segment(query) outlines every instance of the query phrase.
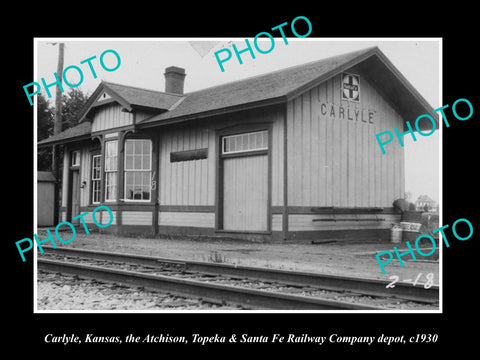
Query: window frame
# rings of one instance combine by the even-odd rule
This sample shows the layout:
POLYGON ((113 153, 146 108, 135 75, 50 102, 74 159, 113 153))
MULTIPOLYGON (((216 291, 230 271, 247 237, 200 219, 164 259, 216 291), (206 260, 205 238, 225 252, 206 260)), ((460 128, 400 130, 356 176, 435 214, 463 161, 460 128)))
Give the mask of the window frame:
POLYGON ((261 130, 249 131, 221 136, 221 156, 230 155, 242 154, 247 153, 264 152, 269 150, 269 134, 268 130, 261 130), (262 146, 253 148, 245 149, 230 151, 226 151, 226 139, 236 138, 247 135, 260 134, 258 133, 262 133, 262 146), (266 146, 263 146, 264 139, 266 139, 266 146))
POLYGON ((96 154, 92 154, 91 159, 91 166, 90 189, 90 194, 91 204, 100 204, 102 199, 102 169, 103 171, 102 164, 102 155, 98 153, 96 154), (94 178, 95 170, 95 159, 99 159, 99 163, 96 168, 98 169, 98 178, 94 178), (95 201, 95 186, 96 182, 98 185, 98 201, 95 201))
POLYGON ((105 141, 103 158, 104 160, 103 164, 104 182, 104 202, 113 202, 117 201, 118 183, 118 139, 113 139, 105 141), (114 157, 116 161, 113 161, 114 166, 114 170, 110 169, 107 170, 107 164, 110 162, 107 162, 107 143, 115 143, 114 147, 115 151, 115 155, 109 157, 114 157), (108 193, 107 189, 109 185, 108 182, 109 177, 108 174, 114 174, 113 179, 115 180, 114 191, 112 192, 113 198, 106 199, 109 192, 108 193))
POLYGON ((81 155, 80 150, 72 150, 70 154, 70 166, 73 167, 79 167, 80 165, 80 157, 81 155), (75 159, 75 163, 74 161, 75 159))
MULTIPOLYGON (((148 138, 133 138, 129 139, 124 139, 124 150, 123 183, 123 199, 125 202, 146 203, 150 203, 152 200, 152 181, 153 159, 153 143, 152 139, 148 138), (141 169, 127 168, 127 142, 139 142, 148 141, 150 146, 149 150, 149 156, 150 160, 148 169, 141 169), (149 181, 148 191, 149 193, 149 199, 127 199, 127 175, 130 173, 136 173, 134 172, 148 173, 149 181)), ((143 153, 143 145, 142 148, 142 156, 146 154, 143 153)), ((143 198, 143 192, 142 195, 143 198)))

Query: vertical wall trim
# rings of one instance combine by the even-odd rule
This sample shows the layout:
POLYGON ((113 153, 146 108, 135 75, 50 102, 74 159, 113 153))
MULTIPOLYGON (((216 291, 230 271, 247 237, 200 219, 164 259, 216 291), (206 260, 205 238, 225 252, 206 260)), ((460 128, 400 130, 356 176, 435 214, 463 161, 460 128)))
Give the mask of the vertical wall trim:
MULTIPOLYGON (((119 204, 121 203, 121 199, 124 199, 124 144, 127 132, 123 131, 119 131, 117 147, 117 196, 116 203, 119 204)), ((116 228, 118 232, 121 232, 122 222, 122 211, 118 210, 116 212, 116 228)))
POLYGON ((101 183, 100 188, 101 186, 100 202, 103 203, 105 202, 105 173, 104 175, 105 169, 105 139, 104 135, 100 135, 101 151, 101 183))
POLYGON ((72 180, 73 176, 72 174, 73 170, 70 169, 70 161, 69 159, 68 168, 68 183, 67 190, 66 215, 66 220, 71 222, 72 220, 72 210, 71 212, 72 204, 72 180))
POLYGON ((267 169, 267 225, 267 231, 271 233, 272 227, 272 210, 271 212, 272 201, 272 151, 273 123, 270 123, 268 127, 268 146, 267 169))
POLYGON ((221 135, 218 130, 215 133, 215 148, 214 152, 215 156, 215 195, 214 199, 215 213, 215 230, 219 230, 223 229, 223 172, 223 163, 221 160, 221 135))
POLYGON ((160 193, 159 186, 160 186, 159 182, 160 176, 159 178, 160 165, 159 167, 160 157, 160 136, 159 132, 156 132, 153 137, 152 142, 152 170, 154 173, 153 181, 155 182, 155 188, 152 192, 152 198, 154 201, 155 207, 154 205, 153 222, 153 234, 156 235, 158 234, 159 210, 159 201, 160 193))

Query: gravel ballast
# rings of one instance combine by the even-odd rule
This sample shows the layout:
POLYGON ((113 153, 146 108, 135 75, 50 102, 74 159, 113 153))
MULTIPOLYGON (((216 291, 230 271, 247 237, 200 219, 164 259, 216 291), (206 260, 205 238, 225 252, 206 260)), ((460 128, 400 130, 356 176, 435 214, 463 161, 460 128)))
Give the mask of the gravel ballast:
MULTIPOLYGON (((393 276, 398 276, 398 282, 409 279, 419 279, 416 286, 422 286, 426 281, 427 274, 433 273, 434 284, 439 285, 439 263, 428 258, 417 257, 420 261, 404 260, 403 268, 396 259, 386 266, 386 274, 382 274, 375 256, 377 252, 391 250, 396 245, 401 253, 405 245, 379 241, 341 241, 318 244, 296 242, 280 244, 274 243, 255 243, 241 240, 194 237, 186 237, 171 239, 130 237, 96 233, 84 234, 78 232, 75 240, 68 244, 57 244, 58 247, 67 247, 145 255, 159 257, 230 264, 237 265, 310 272, 379 279, 391 281, 393 276)), ((203 309, 214 309, 211 304, 199 304, 198 299, 174 299, 168 295, 99 283, 87 280, 80 280, 53 274, 39 273, 37 290, 38 310, 95 310, 110 309, 114 310, 203 309)), ((40 229, 37 236, 42 239, 42 234, 40 229)), ((38 257, 43 256, 37 252, 38 257)))

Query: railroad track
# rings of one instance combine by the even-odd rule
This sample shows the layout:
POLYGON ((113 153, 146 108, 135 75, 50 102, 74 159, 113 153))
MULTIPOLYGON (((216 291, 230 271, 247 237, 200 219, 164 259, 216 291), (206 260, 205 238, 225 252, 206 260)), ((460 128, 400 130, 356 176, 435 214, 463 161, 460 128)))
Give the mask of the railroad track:
POLYGON ((433 286, 429 289, 398 284, 393 288, 385 288, 388 282, 379 280, 327 275, 320 274, 229 265, 225 264, 178 260, 146 256, 67 248, 44 248, 45 254, 38 258, 38 268, 42 270, 65 273, 110 282, 114 282, 188 296, 195 296, 207 301, 229 303, 252 309, 325 310, 384 310, 383 306, 375 306, 304 295, 304 288, 312 290, 316 295, 320 291, 330 291, 360 296, 386 297, 430 304, 438 303, 438 286, 433 286), (245 288, 242 282, 246 279, 252 281, 271 283, 297 288, 302 295, 268 290, 268 286, 245 288), (232 281, 240 282, 240 285, 230 285, 232 281), (56 257, 56 261, 47 257, 56 257))

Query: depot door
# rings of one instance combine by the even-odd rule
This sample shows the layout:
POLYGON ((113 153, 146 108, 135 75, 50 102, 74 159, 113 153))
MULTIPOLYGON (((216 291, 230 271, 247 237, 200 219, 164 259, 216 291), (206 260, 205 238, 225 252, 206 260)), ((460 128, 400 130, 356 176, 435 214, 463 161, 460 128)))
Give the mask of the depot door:
POLYGON ((223 177, 222 182, 223 194, 223 230, 246 232, 268 232, 268 211, 269 207, 268 184, 268 131, 258 131, 256 132, 239 134, 222 137, 222 147, 223 177))
POLYGON ((71 220, 76 216, 80 214, 80 182, 79 169, 70 169, 70 179, 69 204, 69 215, 68 217, 70 222, 75 225, 78 225, 80 220, 79 219, 71 220))

